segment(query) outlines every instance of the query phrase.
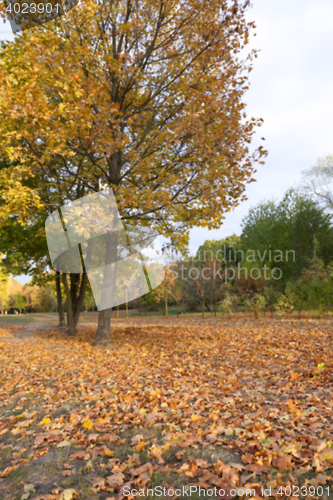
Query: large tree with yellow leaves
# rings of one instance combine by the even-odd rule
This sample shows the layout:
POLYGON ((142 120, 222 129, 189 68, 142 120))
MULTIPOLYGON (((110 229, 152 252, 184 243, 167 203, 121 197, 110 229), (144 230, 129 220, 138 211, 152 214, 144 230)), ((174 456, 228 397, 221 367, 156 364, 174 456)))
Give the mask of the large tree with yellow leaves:
MULTIPOLYGON (((62 17, 44 26, 28 30, 3 46, 1 53, 0 78, 0 152, 17 165, 2 174, 1 186, 13 186, 14 181, 34 175, 52 192, 53 203, 58 195, 59 205, 73 198, 109 187, 113 188, 122 218, 126 221, 140 220, 156 228, 179 245, 185 246, 189 228, 195 226, 220 227, 224 214, 243 200, 246 184, 252 180, 256 161, 262 161, 265 152, 261 147, 253 152, 248 149, 259 120, 246 118, 243 96, 248 87, 248 76, 254 51, 240 59, 254 24, 245 20, 245 13, 251 2, 234 0, 86 0, 62 17)), ((111 310, 100 311, 97 339, 108 341, 111 310)), ((24 191, 25 198, 35 201, 35 194, 24 191)))

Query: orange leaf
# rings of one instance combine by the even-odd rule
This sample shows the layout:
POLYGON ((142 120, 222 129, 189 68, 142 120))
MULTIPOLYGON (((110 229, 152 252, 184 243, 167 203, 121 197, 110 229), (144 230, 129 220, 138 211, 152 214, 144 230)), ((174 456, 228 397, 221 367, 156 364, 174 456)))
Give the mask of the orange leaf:
POLYGON ((137 452, 138 451, 142 451, 148 443, 148 442, 141 441, 136 447, 137 452))

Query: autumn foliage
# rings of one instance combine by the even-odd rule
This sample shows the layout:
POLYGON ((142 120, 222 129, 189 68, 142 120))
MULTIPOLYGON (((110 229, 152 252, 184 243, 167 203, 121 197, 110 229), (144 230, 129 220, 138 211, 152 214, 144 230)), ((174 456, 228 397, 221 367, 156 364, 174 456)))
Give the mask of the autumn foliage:
POLYGON ((221 324, 221 318, 206 320, 196 317, 186 320, 117 323, 111 347, 102 351, 92 348, 93 327, 81 327, 78 339, 70 340, 51 330, 25 341, 15 329, 1 331, 0 353, 2 370, 1 391, 0 450, 2 463, 0 487, 8 500, 19 497, 31 482, 35 492, 25 498, 58 500, 64 492, 72 490, 82 498, 122 498, 121 490, 124 485, 143 489, 160 485, 199 485, 203 488, 222 487, 229 488, 253 487, 259 499, 262 485, 273 490, 271 498, 285 498, 277 493, 281 486, 329 487, 332 479, 333 448, 332 437, 332 330, 329 322, 323 320, 293 321, 289 320, 252 322, 239 320, 221 324), (14 478, 21 475, 25 480, 15 483, 14 478))

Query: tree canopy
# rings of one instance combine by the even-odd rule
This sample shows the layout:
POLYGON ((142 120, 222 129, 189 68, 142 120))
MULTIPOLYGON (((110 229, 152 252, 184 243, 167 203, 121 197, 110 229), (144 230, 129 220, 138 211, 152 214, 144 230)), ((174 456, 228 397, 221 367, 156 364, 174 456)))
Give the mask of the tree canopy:
POLYGON ((39 203, 44 209, 57 208, 69 201, 106 187, 113 188, 122 219, 128 223, 139 220, 156 228, 180 247, 185 248, 189 228, 195 225, 218 228, 223 219, 223 214, 237 205, 244 197, 245 185, 252 181, 256 162, 262 162, 266 153, 261 146, 254 152, 249 147, 256 129, 263 120, 246 117, 244 98, 255 50, 241 58, 255 24, 246 20, 245 13, 251 2, 216 0, 207 3, 200 0, 99 1, 87 0, 63 16, 41 27, 26 31, 2 46, 0 72, 0 149, 6 160, 11 162, 11 167, 1 171, 0 185, 16 211, 27 210, 26 205, 35 206, 39 203), (17 206, 15 189, 7 190, 14 178, 27 201, 23 207, 17 206), (37 185, 28 186, 29 179, 38 180, 37 185))

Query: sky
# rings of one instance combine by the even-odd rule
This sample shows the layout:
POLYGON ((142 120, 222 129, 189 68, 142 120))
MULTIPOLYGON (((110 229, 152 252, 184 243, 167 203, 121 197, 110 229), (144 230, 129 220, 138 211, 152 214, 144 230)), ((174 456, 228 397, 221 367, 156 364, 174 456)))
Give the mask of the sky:
MULTIPOLYGON (((190 253, 195 253, 198 247, 207 239, 220 239, 234 233, 241 234, 241 221, 251 207, 263 200, 272 199, 280 200, 288 189, 297 186, 301 178, 301 172, 312 167, 319 157, 333 152, 332 135, 333 100, 332 96, 333 82, 333 67, 332 60, 333 34, 332 26, 333 12, 333 0, 252 0, 253 6, 248 12, 247 19, 256 22, 255 36, 250 45, 259 50, 258 58, 254 60, 253 69, 250 75, 250 88, 244 98, 247 105, 247 117, 264 118, 264 124, 259 130, 252 146, 254 150, 260 143, 259 138, 265 137, 264 147, 269 151, 264 166, 259 166, 255 175, 256 182, 247 186, 246 193, 248 199, 227 215, 220 229, 210 231, 204 228, 195 228, 191 231, 190 244, 190 253)), ((0 39, 13 39, 9 23, 0 26, 0 39)), ((19 281, 23 282, 27 281, 23 276, 19 281)))
MULTIPOLYGON (((259 166, 255 175, 256 182, 248 185, 246 192, 248 200, 239 205, 235 210, 227 214, 224 223, 219 230, 208 231, 202 228, 196 228, 191 231, 190 249, 192 253, 207 239, 220 239, 234 233, 241 234, 241 220, 248 212, 249 208, 266 199, 280 200, 288 189, 300 183, 302 171, 311 168, 319 157, 333 152, 332 135, 333 100, 332 96, 333 84, 333 69, 332 58, 333 36, 332 24, 333 14, 333 2, 328 0, 253 0, 253 7, 248 12, 248 20, 255 20, 257 36, 253 38, 252 46, 260 51, 250 74, 250 88, 245 97, 249 117, 264 118, 264 124, 258 131, 258 139, 265 137, 264 147, 269 151, 264 166, 259 166)), ((257 148, 259 141, 252 144, 257 148)))

